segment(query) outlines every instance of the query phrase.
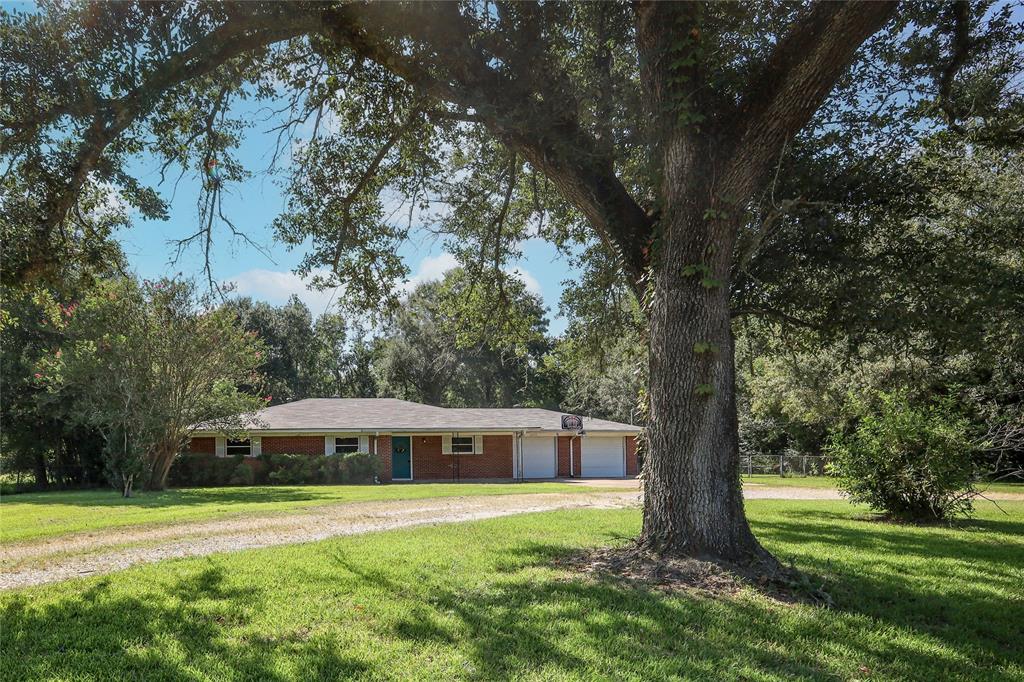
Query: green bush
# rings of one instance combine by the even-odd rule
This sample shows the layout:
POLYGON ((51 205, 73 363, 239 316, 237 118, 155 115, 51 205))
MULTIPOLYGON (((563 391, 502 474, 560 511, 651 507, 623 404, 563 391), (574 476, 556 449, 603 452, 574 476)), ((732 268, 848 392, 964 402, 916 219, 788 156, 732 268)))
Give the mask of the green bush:
POLYGON ((879 406, 861 417, 852 434, 835 433, 826 451, 831 459, 828 472, 838 478, 837 484, 855 502, 863 503, 894 518, 915 521, 945 520, 973 512, 973 479, 972 446, 967 436, 968 421, 957 415, 951 402, 947 401, 921 406, 912 405, 904 393, 881 393, 879 406))
POLYGON ((249 486, 255 484, 255 473, 253 469, 249 464, 242 462, 237 465, 233 472, 229 483, 233 485, 249 486))
POLYGON ((324 469, 326 462, 326 456, 299 454, 273 454, 271 455, 261 455, 261 459, 264 463, 266 469, 268 482, 275 484, 284 484, 288 485, 321 483, 325 482, 324 469))
POLYGON ((178 457, 171 469, 168 480, 171 487, 191 487, 264 484, 290 485, 315 484, 373 483, 380 472, 380 461, 377 456, 362 452, 341 455, 265 454, 258 456, 259 466, 254 467, 240 456, 226 458, 205 454, 183 454, 178 457))
POLYGON ((206 454, 185 453, 178 456, 175 460, 168 474, 168 486, 173 487, 193 487, 224 486, 230 483, 237 468, 242 462, 242 456, 235 456, 227 458, 206 454))
POLYGON ((355 452, 333 457, 341 459, 341 482, 348 483, 374 483, 381 470, 380 459, 375 455, 364 452, 355 452))

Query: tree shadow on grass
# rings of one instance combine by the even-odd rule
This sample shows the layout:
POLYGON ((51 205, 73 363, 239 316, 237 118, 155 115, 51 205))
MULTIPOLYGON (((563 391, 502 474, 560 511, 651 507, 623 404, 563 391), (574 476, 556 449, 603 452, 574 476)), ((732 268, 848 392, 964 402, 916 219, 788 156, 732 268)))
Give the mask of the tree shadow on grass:
POLYGON ((322 498, 342 502, 333 495, 328 495, 313 488, 305 487, 301 488, 268 486, 253 487, 181 489, 138 493, 131 498, 124 498, 115 490, 63 491, 23 494, 7 498, 8 503, 54 506, 166 508, 218 504, 222 505, 300 501, 314 501, 322 498))
MULTIPOLYGON (((311 601, 319 594, 358 594, 365 610, 344 599, 310 602, 307 614, 245 633, 266 600, 285 598, 273 584, 231 582, 214 561, 175 580, 172 568, 166 582, 153 588, 159 599, 129 596, 103 579, 80 593, 36 605, 20 594, 10 595, 3 613, 5 678, 301 679, 428 677, 435 672, 401 658, 436 651, 449 667, 444 677, 488 680, 522 677, 594 679, 847 679, 870 675, 887 679, 1010 679, 1021 667, 1019 605, 1003 597, 1009 565, 997 539, 1015 527, 996 523, 996 541, 975 541, 936 529, 843 523, 828 515, 802 511, 782 514, 754 526, 767 544, 794 551, 799 568, 828 578, 837 609, 784 605, 751 593, 715 598, 691 592, 668 593, 633 582, 567 573, 552 566, 580 549, 555 542, 522 541, 483 549, 483 573, 454 577, 442 567, 460 553, 441 528, 396 564, 341 542, 326 545, 316 564, 296 561, 281 579, 293 581, 311 601), (349 630, 374 648, 365 658, 347 654, 338 632, 349 630), (910 564, 887 561, 884 550, 903 545, 910 564), (320 634, 302 628, 313 616, 332 625, 320 634), (948 579, 950 571, 977 571, 979 580, 948 579), (377 594, 388 607, 377 610, 372 601, 377 594)), ((626 537, 607 532, 602 544, 622 544, 626 537)))
POLYGON ((298 677, 305 679, 336 679, 359 674, 366 668, 362 662, 348 658, 329 640, 316 640, 301 632, 274 638, 246 638, 243 642, 226 636, 232 629, 246 626, 263 598, 260 588, 229 586, 222 568, 213 565, 169 585, 164 592, 172 600, 130 596, 110 589, 110 579, 102 579, 79 595, 37 606, 21 593, 9 596, 2 611, 4 679, 127 679, 170 680, 226 677, 274 681, 293 678, 280 672, 279 657, 289 656, 298 677), (178 655, 167 656, 169 647, 178 655))
POLYGON ((754 521, 751 526, 770 549, 778 545, 801 570, 826 587, 841 612, 861 615, 902 628, 908 628, 944 643, 976 661, 1011 661, 1024 668, 1024 618, 1024 544, 1006 541, 1024 536, 1024 524, 1011 520, 968 520, 953 527, 900 525, 873 520, 852 524, 850 517, 832 512, 794 509, 780 514, 782 521, 754 521), (829 551, 820 551, 823 543, 829 551))
MULTIPOLYGON (((754 679, 773 677, 846 680, 876 671, 891 678, 934 679, 953 673, 966 678, 1013 679, 1008 666, 1024 662, 1010 647, 1016 635, 1009 617, 982 622, 975 615, 1007 604, 996 596, 982 592, 967 595, 951 594, 925 575, 895 579, 883 574, 860 574, 831 567, 829 576, 846 587, 837 609, 775 603, 750 593, 719 597, 688 591, 670 592, 633 581, 547 572, 580 549, 554 543, 524 541, 495 558, 496 579, 477 587, 453 588, 450 582, 419 575, 420 589, 411 588, 407 577, 397 579, 387 568, 369 567, 339 552, 329 557, 338 572, 320 576, 329 581, 344 575, 393 598, 406 599, 405 613, 380 627, 382 640, 401 640, 411 648, 457 648, 467 659, 467 677, 492 680, 526 676, 567 677, 754 679), (895 599, 909 605, 901 609, 890 608, 895 599)), ((617 545, 629 538, 607 533, 606 543, 617 545)))

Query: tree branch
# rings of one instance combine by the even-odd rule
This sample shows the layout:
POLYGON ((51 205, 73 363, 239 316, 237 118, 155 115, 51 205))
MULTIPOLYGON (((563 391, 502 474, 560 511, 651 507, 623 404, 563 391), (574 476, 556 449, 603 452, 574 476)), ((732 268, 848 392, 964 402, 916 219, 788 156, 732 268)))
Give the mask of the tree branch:
POLYGON ((65 219, 90 174, 109 145, 130 126, 149 113, 163 94, 170 88, 213 71, 231 59, 279 41, 301 35, 319 27, 319 16, 310 14, 291 14, 285 17, 253 15, 229 20, 186 49, 170 57, 158 67, 138 86, 120 98, 101 102, 75 155, 70 176, 63 189, 52 196, 37 230, 40 239, 46 239, 55 227, 65 219))
POLYGON ((543 85, 553 77, 548 73, 534 73, 528 81, 506 75, 492 68, 491 63, 502 56, 483 53, 475 44, 481 29, 453 3, 427 3, 397 13, 393 6, 372 3, 368 5, 347 5, 330 11, 325 21, 334 40, 364 57, 373 60, 425 94, 471 112, 496 137, 552 180, 562 193, 586 217, 603 241, 621 256, 630 281, 636 288, 644 270, 643 248, 650 237, 652 222, 615 175, 612 159, 598 153, 599 144, 580 124, 569 92, 549 93, 543 85), (410 39, 420 47, 408 49, 410 39))
POLYGON ((728 125, 730 136, 735 141, 732 159, 719 185, 719 195, 729 203, 744 205, 764 179, 785 143, 803 128, 831 91, 852 60, 857 49, 888 22, 897 7, 897 2, 886 0, 874 2, 816 2, 796 20, 790 31, 778 43, 761 68, 751 73, 743 96, 728 125))

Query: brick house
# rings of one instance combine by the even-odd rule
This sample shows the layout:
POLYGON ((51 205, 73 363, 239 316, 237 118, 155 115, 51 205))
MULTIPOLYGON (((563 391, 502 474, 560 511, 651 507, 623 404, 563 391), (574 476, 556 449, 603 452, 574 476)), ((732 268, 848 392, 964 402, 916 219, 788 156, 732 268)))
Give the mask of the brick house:
POLYGON ((637 426, 597 419, 584 418, 582 430, 564 430, 561 413, 537 408, 443 408, 395 399, 351 399, 330 398, 303 400, 262 409, 244 440, 230 440, 215 431, 195 431, 189 446, 189 452, 222 456, 255 457, 262 453, 336 454, 350 452, 368 452, 380 457, 384 481, 492 479, 525 479, 567 477, 634 477, 638 472, 636 446, 637 426))

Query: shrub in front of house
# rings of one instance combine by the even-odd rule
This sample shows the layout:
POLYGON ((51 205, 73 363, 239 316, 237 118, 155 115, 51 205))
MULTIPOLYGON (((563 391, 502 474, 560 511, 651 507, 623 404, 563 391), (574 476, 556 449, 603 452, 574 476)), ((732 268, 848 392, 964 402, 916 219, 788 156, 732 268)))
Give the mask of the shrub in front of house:
POLYGON ((343 454, 314 456, 303 454, 283 454, 261 455, 260 459, 263 463, 265 482, 272 484, 319 484, 372 483, 380 472, 379 458, 369 453, 357 452, 343 454))
POLYGON ((248 463, 242 462, 236 466, 230 480, 230 485, 252 486, 255 482, 255 473, 252 466, 248 463))
POLYGON ((300 484, 311 484, 327 482, 325 473, 326 457, 322 456, 299 454, 266 454, 259 457, 260 461, 264 463, 265 476, 268 483, 293 485, 300 484))
POLYGON ((958 415, 949 401, 920 405, 913 404, 904 392, 881 394, 879 405, 862 416, 852 433, 835 433, 827 451, 830 458, 829 473, 839 478, 837 484, 855 502, 863 503, 893 518, 912 521, 946 520, 973 512, 974 480, 973 448, 967 433, 968 422, 958 415))
POLYGON ((242 456, 224 457, 218 457, 208 454, 185 453, 177 456, 168 474, 168 486, 173 487, 200 487, 223 486, 231 484, 233 475, 238 467, 242 462, 242 456))
POLYGON ((278 485, 333 484, 358 484, 373 483, 382 470, 378 456, 363 452, 333 455, 281 454, 264 454, 257 457, 256 462, 246 461, 240 456, 218 457, 208 454, 180 454, 171 469, 168 480, 171 487, 202 487, 263 484, 278 485))
POLYGON ((381 472, 381 463, 379 458, 372 454, 364 452, 354 452, 341 455, 336 455, 328 459, 340 458, 341 483, 373 483, 381 472))

